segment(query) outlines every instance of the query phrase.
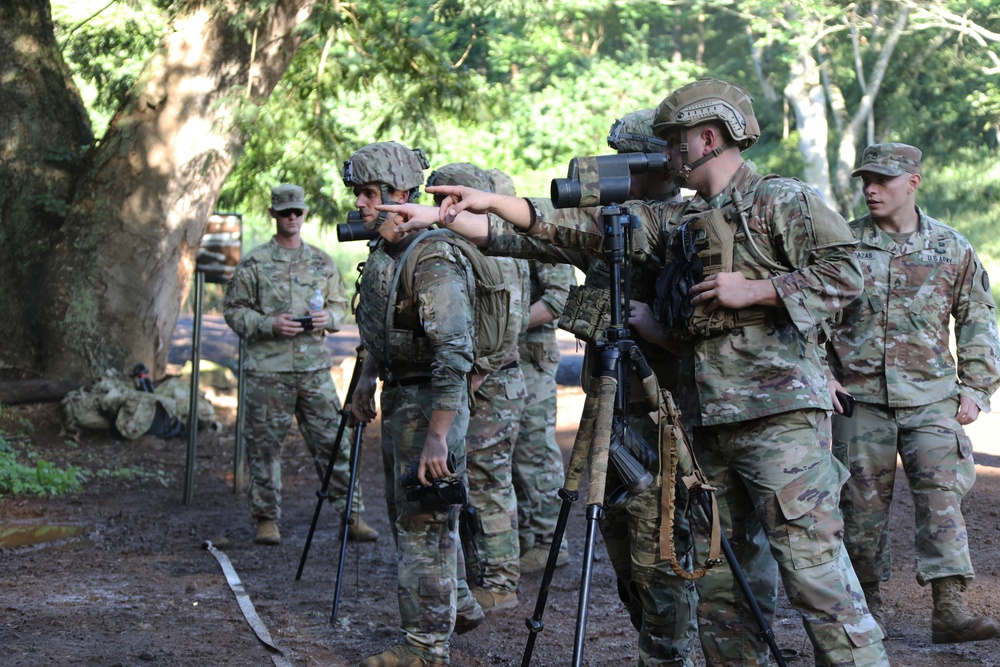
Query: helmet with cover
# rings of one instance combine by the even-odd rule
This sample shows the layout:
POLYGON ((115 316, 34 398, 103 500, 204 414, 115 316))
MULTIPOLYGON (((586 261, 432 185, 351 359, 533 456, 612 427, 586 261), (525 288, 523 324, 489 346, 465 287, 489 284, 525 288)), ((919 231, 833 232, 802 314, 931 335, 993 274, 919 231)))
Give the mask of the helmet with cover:
MULTIPOLYGON (((342 176, 344 184, 349 187, 360 187, 367 183, 378 182, 380 185, 382 203, 391 203, 389 189, 408 192, 407 201, 415 200, 423 183, 423 170, 428 168, 429 164, 422 150, 409 148, 400 143, 388 141, 369 144, 354 152, 349 159, 344 162, 342 176)), ((364 228, 369 231, 378 230, 387 218, 387 212, 382 211, 372 223, 365 223, 364 228)))
POLYGON ((423 151, 419 149, 411 149, 399 143, 389 141, 369 144, 356 151, 344 163, 342 175, 345 185, 352 187, 374 182, 386 184, 396 190, 408 191, 423 185, 423 170, 429 166, 423 151))
POLYGON ((732 141, 743 151, 753 145, 760 136, 760 129, 753 108, 753 98, 744 88, 735 83, 713 78, 703 78, 684 86, 667 96, 657 107, 653 121, 653 130, 657 137, 664 138, 671 130, 691 128, 707 122, 717 122, 727 130, 732 141))
POLYGON ((457 185, 466 186, 489 192, 493 192, 493 185, 489 174, 478 166, 467 162, 451 163, 439 168, 431 173, 427 180, 427 186, 457 185))
POLYGON ((615 121, 610 130, 607 140, 609 147, 621 153, 662 153, 666 146, 666 142, 656 137, 653 131, 653 120, 656 109, 644 109, 630 113, 615 121))

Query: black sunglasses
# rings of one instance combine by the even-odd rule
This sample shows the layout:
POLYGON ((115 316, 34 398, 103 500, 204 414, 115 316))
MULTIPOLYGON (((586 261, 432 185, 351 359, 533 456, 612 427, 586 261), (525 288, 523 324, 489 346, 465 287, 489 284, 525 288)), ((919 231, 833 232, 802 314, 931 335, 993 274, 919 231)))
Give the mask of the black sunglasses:
POLYGON ((304 213, 303 209, 294 208, 292 209, 286 209, 278 212, 278 216, 287 218, 296 217, 301 217, 304 213))

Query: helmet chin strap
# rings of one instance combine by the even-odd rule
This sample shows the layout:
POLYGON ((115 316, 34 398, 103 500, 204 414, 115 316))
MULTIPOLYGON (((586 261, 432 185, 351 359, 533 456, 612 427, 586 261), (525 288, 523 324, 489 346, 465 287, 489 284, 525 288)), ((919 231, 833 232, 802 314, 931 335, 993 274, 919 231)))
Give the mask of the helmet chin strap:
MULTIPOLYGON (((380 211, 378 216, 373 222, 371 227, 368 231, 378 232, 387 219, 388 213, 387 211, 380 211)), ((381 203, 384 205, 389 205, 394 204, 389 195, 388 186, 384 183, 380 183, 381 195, 381 203)))
MULTIPOLYGON (((728 141, 721 144, 714 149, 709 153, 692 163, 689 160, 688 154, 689 144, 686 140, 680 144, 680 152, 682 160, 682 167, 675 177, 675 182, 681 185, 685 185, 688 181, 691 173, 698 167, 721 154, 726 150, 734 145, 728 141)), ((687 138, 688 129, 684 129, 685 139, 687 138)))

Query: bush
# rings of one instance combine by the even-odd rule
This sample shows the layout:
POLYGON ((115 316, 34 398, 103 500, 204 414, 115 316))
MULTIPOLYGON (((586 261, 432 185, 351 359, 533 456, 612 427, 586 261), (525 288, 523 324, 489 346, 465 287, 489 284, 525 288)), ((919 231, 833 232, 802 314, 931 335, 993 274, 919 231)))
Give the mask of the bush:
POLYGON ((0 434, 0 495, 6 494, 48 496, 57 496, 81 492, 85 477, 83 472, 74 466, 64 469, 60 469, 50 462, 40 459, 36 460, 34 467, 17 462, 18 453, 9 445, 4 437, 0 434))

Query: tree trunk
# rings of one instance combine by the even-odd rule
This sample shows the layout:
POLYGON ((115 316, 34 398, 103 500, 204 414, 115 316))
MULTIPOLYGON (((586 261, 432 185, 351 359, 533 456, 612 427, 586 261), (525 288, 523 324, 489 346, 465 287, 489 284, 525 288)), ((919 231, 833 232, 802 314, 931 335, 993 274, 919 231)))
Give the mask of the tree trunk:
POLYGON ((0 182, 0 294, 4 295, 0 302, 0 380, 37 376, 41 369, 40 323, 47 314, 48 301, 40 291, 45 260, 63 220, 76 180, 80 153, 94 141, 87 114, 55 42, 49 0, 25 0, 0 3, 0 182))
POLYGON ((159 376, 165 367, 173 328, 193 271, 196 251, 218 194, 246 137, 237 118, 249 119, 283 75, 303 36, 292 29, 307 18, 310 0, 278 0, 258 15, 233 0, 224 4, 192 2, 179 15, 110 124, 106 137, 88 155, 76 185, 75 195, 55 244, 46 258, 43 283, 29 296, 32 307, 45 309, 39 328, 42 375, 89 381, 111 366, 125 371, 141 360, 159 376))
POLYGON ((833 197, 830 185, 830 172, 827 160, 828 127, 824 94, 819 75, 819 67, 810 52, 804 50, 791 68, 789 80, 784 89, 785 96, 794 111, 799 137, 798 144, 804 163, 804 180, 818 188, 827 202, 833 202, 833 197))

